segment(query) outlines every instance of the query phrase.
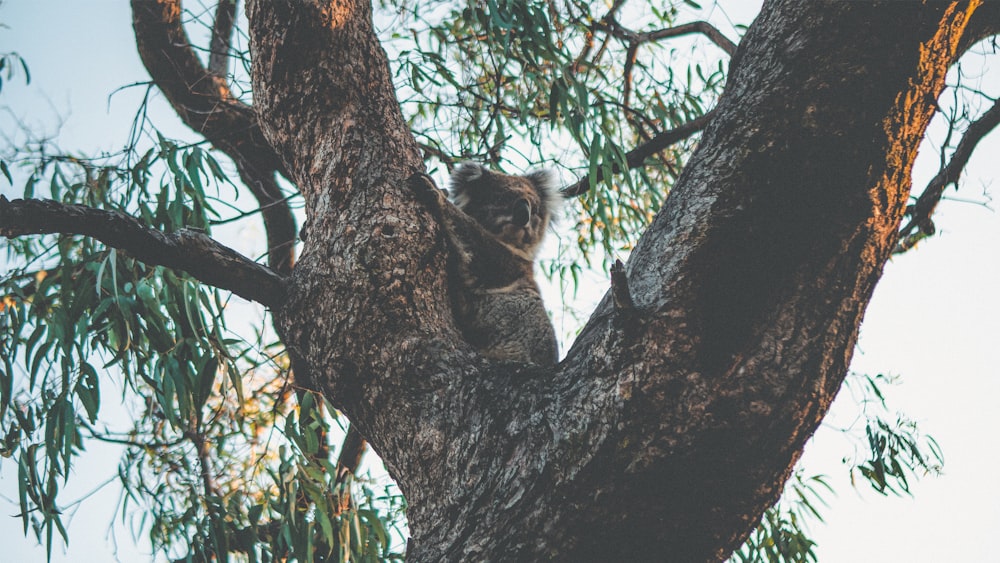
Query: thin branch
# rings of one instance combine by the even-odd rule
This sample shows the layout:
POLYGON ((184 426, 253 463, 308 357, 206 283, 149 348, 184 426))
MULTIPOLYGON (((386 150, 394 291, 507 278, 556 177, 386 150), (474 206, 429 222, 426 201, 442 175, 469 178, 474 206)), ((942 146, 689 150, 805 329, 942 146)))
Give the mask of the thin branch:
POLYGON ((573 73, 579 72, 580 68, 587 56, 593 48, 594 40, 594 33, 592 29, 588 29, 585 33, 583 46, 580 53, 576 58, 570 68, 573 73))
POLYGON ((352 423, 349 428, 342 445, 338 460, 337 479, 338 482, 343 482, 348 475, 354 475, 367 448, 367 443, 352 423))
POLYGON ((910 210, 910 221, 899 231, 899 241, 894 252, 898 254, 906 251, 916 243, 913 237, 918 229, 924 234, 930 234, 935 231, 931 218, 937 205, 940 201, 947 186, 957 183, 978 143, 1000 123, 1000 99, 992 107, 976 120, 970 124, 947 164, 943 166, 927 186, 910 210))
POLYGON ((235 28, 235 19, 237 4, 236 0, 219 0, 217 5, 210 46, 209 71, 219 78, 226 79, 228 72, 229 55, 231 47, 232 35, 235 28))
POLYGON ((201 475, 206 496, 208 495, 221 497, 221 489, 215 477, 211 459, 211 448, 210 444, 201 433, 192 430, 184 432, 185 437, 195 446, 197 455, 201 469, 201 475))
POLYGON ((639 34, 638 33, 636 39, 639 43, 652 42, 668 38, 697 33, 702 34, 730 56, 734 55, 737 47, 736 43, 727 38, 721 31, 706 21, 697 21, 673 27, 639 34))
POLYGON ((633 79, 632 71, 637 57, 638 43, 630 42, 627 50, 625 63, 623 71, 624 82, 623 91, 623 104, 625 109, 631 110, 630 101, 633 79))
POLYGON ((605 17, 596 28, 604 31, 617 38, 632 45, 637 46, 646 43, 692 34, 702 34, 731 57, 735 53, 737 45, 710 23, 703 21, 697 21, 673 27, 647 32, 639 33, 624 27, 612 17, 605 17))
MULTIPOLYGON (((588 56, 593 49, 596 31, 603 28, 609 24, 609 22, 614 22, 615 15, 621 9, 626 0, 615 0, 609 10, 601 19, 586 26, 586 31, 584 37, 584 43, 579 54, 570 67, 570 71, 574 73, 579 72, 581 67, 588 56)), ((595 64, 602 56, 607 45, 608 37, 606 36, 597 54, 594 59, 595 64)))
POLYGON ((604 18, 606 20, 610 19, 615 18, 618 12, 625 4, 626 0, 615 0, 607 13, 604 18))
POLYGON ((86 428, 88 437, 107 443, 123 445, 141 449, 161 449, 173 447, 183 442, 186 438, 182 437, 177 439, 165 442, 154 441, 150 442, 144 442, 132 439, 118 438, 112 437, 111 433, 107 431, 101 431, 82 418, 78 422, 86 428))
MULTIPOLYGON (((239 208, 222 200, 219 200, 221 204, 226 205, 239 212, 230 217, 224 219, 212 220, 209 223, 212 227, 233 223, 254 215, 264 212, 264 208, 260 207, 244 211, 240 211, 239 208)), ((287 196, 282 200, 287 202, 299 195, 298 192, 294 194, 285 195, 287 196)), ((277 205, 277 203, 273 203, 272 205, 277 205)))
POLYGON ((0 235, 9 238, 32 234, 70 234, 90 236, 111 247, 126 251, 137 259, 148 264, 160 265, 185 271, 206 284, 231 291, 240 296, 272 308, 280 307, 286 298, 286 281, 272 270, 254 262, 215 241, 200 231, 185 228, 169 234, 147 227, 134 218, 118 211, 101 210, 85 206, 64 204, 51 200, 8 200, 0 195, 0 235))
POLYGON ((286 276, 291 273, 295 259, 294 245, 298 229, 288 201, 291 197, 286 197, 282 192, 277 182, 276 171, 261 169, 252 161, 239 154, 233 156, 240 177, 244 184, 248 186, 259 203, 259 207, 265 226, 268 250, 268 265, 277 273, 286 276))
POLYGON ((455 159, 435 144, 417 142, 418 146, 422 152, 425 160, 431 157, 437 158, 446 168, 450 174, 455 165, 455 159))
MULTIPOLYGON (((647 158, 660 151, 704 129, 714 116, 715 110, 712 110, 678 127, 658 134, 648 141, 640 145, 625 155, 628 169, 636 168, 642 165, 647 158)), ((572 197, 584 194, 589 190, 590 180, 587 176, 576 183, 561 190, 564 197, 572 197)), ((595 183, 603 180, 603 169, 598 169, 596 174, 595 183)), ((621 173, 622 169, 616 164, 613 168, 613 173, 621 173)))

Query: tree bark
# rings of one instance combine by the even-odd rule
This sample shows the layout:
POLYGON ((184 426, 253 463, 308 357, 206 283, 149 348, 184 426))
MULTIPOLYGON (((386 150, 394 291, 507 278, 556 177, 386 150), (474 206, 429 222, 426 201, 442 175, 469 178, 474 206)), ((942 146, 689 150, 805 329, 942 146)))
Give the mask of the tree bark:
POLYGON ((616 309, 607 295, 561 364, 552 369, 487 362, 462 341, 449 310, 443 240, 438 228, 406 190, 405 178, 422 168, 419 152, 402 119, 384 53, 373 35, 370 5, 359 1, 256 0, 249 5, 255 101, 263 131, 304 195, 312 232, 289 286, 289 300, 278 314, 285 344, 324 378, 313 382, 345 411, 379 453, 408 499, 412 560, 723 560, 742 542, 767 506, 775 501, 791 468, 841 385, 870 294, 892 249, 910 185, 910 168, 965 26, 979 2, 768 2, 735 54, 726 91, 694 157, 627 263, 625 275, 635 307, 616 309))

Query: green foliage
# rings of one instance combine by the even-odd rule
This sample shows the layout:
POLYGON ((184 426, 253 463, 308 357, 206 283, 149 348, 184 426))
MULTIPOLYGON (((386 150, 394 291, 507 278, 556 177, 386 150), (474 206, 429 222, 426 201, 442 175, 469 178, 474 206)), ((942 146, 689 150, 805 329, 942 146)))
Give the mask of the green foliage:
POLYGON ((818 507, 827 505, 824 497, 834 492, 823 476, 804 477, 801 470, 797 470, 787 484, 778 504, 768 509, 762 517, 761 521, 741 548, 734 553, 729 561, 745 563, 792 563, 816 561, 815 542, 810 539, 804 528, 804 523, 811 519, 823 522, 818 507))
POLYGON ((0 53, 0 93, 2 91, 4 80, 9 81, 13 79, 19 72, 23 73, 26 85, 30 83, 30 72, 26 62, 17 52, 0 53))
MULTIPOLYGON (((366 482, 338 479, 335 466, 315 455, 329 435, 337 413, 327 405, 317 405, 310 394, 296 407, 283 350, 263 331, 250 336, 231 331, 226 324, 232 298, 181 273, 142 263, 86 237, 47 236, 16 239, 5 245, 12 269, 0 281, 0 355, 4 359, 0 372, 0 455, 17 464, 21 523, 51 550, 56 535, 67 541, 59 495, 89 439, 121 444, 125 453, 118 474, 126 492, 121 510, 137 516, 136 531, 148 531, 154 548, 197 561, 225 553, 241 553, 250 561, 294 558, 309 560, 350 555, 356 561, 389 559, 403 506, 397 492, 374 496, 366 482), (132 416, 132 428, 113 432, 104 417, 108 399, 118 394, 132 416)), ((222 218, 220 192, 230 186, 224 168, 201 146, 181 146, 158 135, 157 145, 141 153, 127 152, 118 166, 71 157, 43 158, 21 155, 31 165, 23 189, 25 197, 43 197, 129 213, 150 227, 169 232, 188 226, 210 231, 222 218)))
MULTIPOLYGON (((576 223, 578 254, 548 269, 564 277, 573 275, 568 266, 581 258, 589 264, 595 256, 604 267, 618 254, 627 252, 661 205, 692 147, 693 140, 681 142, 646 160, 645 166, 625 175, 612 172, 627 169, 626 152, 639 144, 705 113, 719 92, 726 76, 722 59, 705 59, 704 63, 680 56, 676 49, 649 42, 640 43, 623 36, 616 12, 603 2, 570 2, 494 0, 479 4, 441 4, 432 9, 420 3, 393 17, 393 34, 388 46, 397 53, 401 97, 412 128, 428 154, 450 167, 456 159, 477 159, 502 169, 511 164, 547 164, 563 171, 563 177, 589 178, 591 188, 582 199, 576 223)), ((648 31, 673 26, 679 16, 679 3, 662 6, 628 5, 622 16, 635 31, 648 31)))
MULTIPOLYGON (((160 414, 174 431, 197 429, 218 368, 236 369, 224 338, 220 296, 187 278, 159 268, 148 267, 83 237, 43 237, 8 246, 9 260, 22 263, 0 281, 0 290, 5 296, 0 321, 5 338, 0 343, 4 360, 0 415, 5 434, 4 457, 16 457, 19 468, 21 514, 26 531, 30 519, 37 534, 44 533, 50 549, 54 529, 66 538, 56 500, 61 485, 68 477, 73 458, 83 447, 83 437, 91 434, 100 414, 102 377, 97 372, 120 371, 129 390, 154 398, 160 414)), ((76 159, 42 161, 29 176, 23 192, 30 198, 43 178, 47 180, 47 195, 61 201, 122 210, 136 193, 147 191, 148 185, 129 183, 129 172, 108 167, 97 168, 76 159)), ((143 208, 145 218, 168 230, 192 223, 206 226, 204 192, 189 179, 177 177, 173 186, 163 185, 160 194, 176 193, 172 202, 165 195, 155 210, 143 208)), ((167 144, 157 158, 174 159, 167 144)))
POLYGON ((911 481, 922 476, 940 474, 944 462, 942 451, 933 437, 923 435, 915 422, 901 414, 889 415, 882 386, 896 382, 894 378, 881 374, 875 376, 857 375, 848 379, 848 387, 853 391, 860 390, 864 398, 860 403, 863 407, 865 424, 864 439, 869 451, 856 459, 845 458, 844 462, 851 467, 851 480, 853 484, 859 474, 879 494, 909 495, 911 481))

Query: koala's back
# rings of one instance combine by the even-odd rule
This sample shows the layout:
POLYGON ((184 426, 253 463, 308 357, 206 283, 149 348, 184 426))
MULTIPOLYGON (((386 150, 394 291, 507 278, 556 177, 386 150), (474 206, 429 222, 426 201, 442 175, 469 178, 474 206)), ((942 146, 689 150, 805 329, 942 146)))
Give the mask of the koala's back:
POLYGON ((537 289, 519 283, 518 287, 500 291, 472 287, 456 301, 457 320, 467 341, 479 350, 483 355, 496 359, 526 361, 541 365, 552 365, 558 360, 558 355, 555 332, 537 289))

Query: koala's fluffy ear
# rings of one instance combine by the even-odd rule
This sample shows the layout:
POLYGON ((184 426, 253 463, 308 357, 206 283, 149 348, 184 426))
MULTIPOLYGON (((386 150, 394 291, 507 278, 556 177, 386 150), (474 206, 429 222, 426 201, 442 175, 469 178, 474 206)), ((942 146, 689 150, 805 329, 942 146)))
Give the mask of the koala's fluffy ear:
POLYGON ((564 199, 561 194, 557 186, 557 180, 554 172, 547 169, 540 169, 527 174, 526 177, 532 184, 535 188, 544 204, 546 210, 550 212, 558 208, 564 199))
POLYGON ((489 173, 488 169, 480 164, 472 162, 463 162, 453 170, 450 179, 450 192, 455 205, 460 208, 464 208, 466 204, 470 201, 472 197, 470 191, 472 185, 489 173))

